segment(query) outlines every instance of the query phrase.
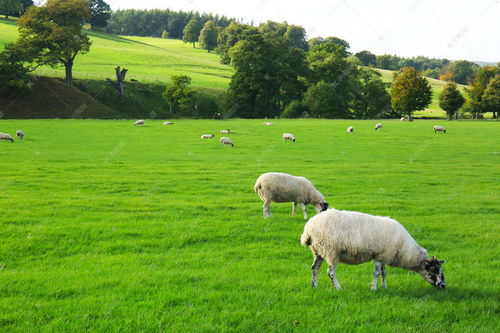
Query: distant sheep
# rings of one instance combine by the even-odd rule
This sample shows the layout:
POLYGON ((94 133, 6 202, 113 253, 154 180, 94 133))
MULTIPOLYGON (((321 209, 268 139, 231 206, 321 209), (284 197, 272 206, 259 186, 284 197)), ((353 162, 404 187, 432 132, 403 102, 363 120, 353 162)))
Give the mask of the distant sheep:
POLYGON ((375 130, 381 129, 383 127, 382 123, 377 123, 375 126, 375 130))
POLYGON ((424 279, 438 289, 445 289, 445 281, 441 266, 444 262, 436 259, 430 259, 425 249, 419 246, 402 225, 389 217, 374 216, 363 213, 331 209, 315 216, 308 221, 304 227, 304 231, 301 237, 301 245, 310 246, 314 259, 312 267, 312 286, 317 287, 318 270, 325 259, 328 265, 328 274, 334 286, 340 290, 340 285, 336 276, 336 265, 340 263, 355 265, 375 260, 375 267, 371 289, 376 291, 379 275, 382 275, 382 287, 386 289, 386 278, 385 264, 406 269, 419 273, 424 279))
POLYGON ((164 124, 162 125, 172 125, 175 123, 167 121, 162 123, 164 124))
POLYGON ((17 139, 23 139, 24 137, 24 132, 22 130, 18 130, 17 129, 16 134, 17 139))
POLYGON ((290 141, 295 142, 296 140, 294 136, 293 135, 293 134, 288 133, 284 133, 283 136, 282 136, 285 141, 289 140, 290 141))
POLYGON ((433 127, 434 133, 439 132, 441 132, 446 133, 446 129, 442 126, 438 125, 434 126, 433 127))
POLYGON ((401 117, 400 120, 401 121, 405 121, 405 117, 401 117))
POLYGON ((143 125, 144 125, 145 121, 142 119, 138 120, 134 123, 134 126, 143 125))
POLYGON ((14 141, 10 134, 4 133, 0 133, 0 140, 12 141, 11 142, 13 143, 14 141))
POLYGON ((353 132, 353 127, 348 127, 346 131, 348 134, 352 134, 353 132))
POLYGON ((230 132, 230 130, 228 129, 224 129, 226 130, 222 130, 221 129, 220 134, 229 134, 230 132))
POLYGON ((307 178, 294 176, 288 174, 275 172, 268 172, 259 176, 255 183, 254 190, 259 196, 264 203, 263 208, 263 213, 265 218, 271 216, 270 207, 271 202, 293 202, 292 211, 292 216, 295 216, 297 204, 300 204, 303 211, 304 219, 307 219, 306 205, 310 204, 313 205, 318 213, 328 208, 328 203, 326 203, 324 196, 319 192, 307 178))
POLYGON ((231 147, 234 147, 234 145, 230 138, 226 137, 221 137, 220 140, 221 145, 231 145, 231 147))
POLYGON ((274 125, 274 123, 270 122, 264 122, 263 125, 268 126, 274 125))
POLYGON ((200 137, 203 139, 211 139, 215 137, 215 135, 213 134, 204 134, 200 137))

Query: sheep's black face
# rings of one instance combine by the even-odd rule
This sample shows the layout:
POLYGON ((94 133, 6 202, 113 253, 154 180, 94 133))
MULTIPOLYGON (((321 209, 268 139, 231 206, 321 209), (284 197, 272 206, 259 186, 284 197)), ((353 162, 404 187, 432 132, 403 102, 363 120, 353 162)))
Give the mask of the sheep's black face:
POLYGON ((324 202, 319 204, 321 205, 321 212, 326 211, 328 209, 329 205, 328 203, 324 202))
POLYGON ((431 259, 425 259, 422 263, 423 272, 420 273, 424 278, 428 282, 438 289, 444 289, 446 285, 444 275, 442 271, 442 265, 444 261, 436 259, 436 256, 431 259))

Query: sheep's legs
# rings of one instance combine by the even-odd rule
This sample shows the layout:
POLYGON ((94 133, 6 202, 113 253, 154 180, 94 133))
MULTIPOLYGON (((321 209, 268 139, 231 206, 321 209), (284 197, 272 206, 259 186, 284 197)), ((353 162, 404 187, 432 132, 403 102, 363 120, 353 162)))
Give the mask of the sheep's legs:
POLYGON ((304 217, 304 219, 307 219, 307 214, 306 205, 304 203, 300 203, 300 205, 303 211, 304 217))
POLYGON ((336 267, 337 263, 335 262, 334 261, 332 265, 329 265, 327 273, 336 289, 341 289, 341 287, 336 276, 336 267))
POLYGON ((293 202, 292 209, 292 216, 295 216, 296 212, 297 204, 296 202, 293 202))
POLYGON ((382 285, 385 289, 386 288, 385 279, 385 264, 381 263, 382 262, 375 261, 373 277, 373 279, 371 287, 372 290, 376 290, 377 288, 378 281, 379 275, 382 275, 382 285))
POLYGON ((318 272, 321 265, 324 260, 321 256, 317 255, 315 255, 315 257, 314 261, 312 265, 312 287, 317 287, 318 272))
POLYGON ((271 215, 270 207, 270 203, 269 201, 265 201, 263 206, 263 210, 264 218, 270 217, 271 215))

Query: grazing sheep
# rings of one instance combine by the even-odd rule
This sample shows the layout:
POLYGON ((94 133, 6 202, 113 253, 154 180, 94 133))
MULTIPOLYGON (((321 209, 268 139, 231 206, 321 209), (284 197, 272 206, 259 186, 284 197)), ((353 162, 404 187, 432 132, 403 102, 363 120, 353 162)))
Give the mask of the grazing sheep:
POLYGON ((268 126, 274 125, 274 123, 270 122, 264 122, 263 125, 268 126))
POLYGON ((143 125, 144 125, 145 121, 142 119, 138 120, 134 123, 134 126, 143 125))
POLYGON ((382 123, 377 123, 375 126, 375 130, 381 129, 382 127, 382 123))
POLYGON ((385 264, 410 270, 418 273, 428 282, 438 289, 445 289, 445 280, 441 268, 444 261, 429 258, 425 249, 419 246, 402 225, 388 217, 373 216, 363 213, 330 209, 310 219, 305 225, 301 240, 302 246, 310 246, 313 254, 314 260, 312 267, 312 286, 316 287, 319 268, 325 259, 328 264, 328 274, 334 286, 340 290, 340 285, 336 276, 336 265, 340 263, 355 265, 375 260, 375 267, 371 289, 376 291, 379 275, 382 275, 382 287, 386 288, 385 276, 386 278, 385 264))
POLYGON ((220 140, 221 145, 231 145, 231 147, 234 147, 234 145, 230 138, 226 137, 221 137, 220 140))
POLYGON ((18 130, 17 129, 16 134, 17 139, 23 139, 24 137, 24 132, 22 130, 18 130))
POLYGON ((282 136, 285 141, 289 140, 293 142, 297 141, 296 140, 293 135, 293 134, 288 133, 284 133, 283 136, 282 136))
POLYGON ((324 197, 313 185, 307 178, 294 176, 288 174, 275 172, 268 172, 259 176, 255 183, 254 190, 259 196, 264 203, 263 208, 263 213, 265 218, 271 216, 270 207, 271 202, 293 202, 292 211, 292 216, 295 216, 297 204, 300 204, 304 215, 304 219, 307 219, 306 205, 310 204, 313 205, 318 213, 327 209, 328 205, 324 197))
POLYGON ((162 123, 164 124, 162 125, 172 125, 175 123, 167 121, 162 123))
POLYGON ((405 121, 405 117, 404 116, 400 118, 400 121, 405 121))
POLYGON ((433 127, 434 133, 439 132, 441 132, 446 133, 446 129, 442 126, 438 125, 434 126, 433 127))
POLYGON ((204 134, 200 137, 203 139, 211 139, 215 137, 215 135, 213 134, 204 134))
POLYGON ((14 141, 10 134, 5 133, 0 133, 0 140, 12 141, 11 142, 13 143, 14 141))
POLYGON ((228 129, 224 129, 226 130, 222 130, 221 129, 220 134, 229 134, 230 132, 230 130, 228 129))
POLYGON ((348 134, 352 134, 353 130, 353 127, 348 127, 346 131, 348 134))

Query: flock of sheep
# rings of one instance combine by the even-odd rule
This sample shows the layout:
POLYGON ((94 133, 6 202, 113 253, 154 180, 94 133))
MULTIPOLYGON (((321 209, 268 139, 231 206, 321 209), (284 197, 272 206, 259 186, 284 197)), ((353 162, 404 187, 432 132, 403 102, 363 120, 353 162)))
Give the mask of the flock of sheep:
POLYGON ((324 197, 313 185, 308 179, 277 172, 269 172, 261 175, 256 181, 254 188, 264 203, 263 212, 265 218, 271 216, 270 207, 271 202, 292 202, 292 216, 295 215, 297 203, 301 205, 304 215, 304 219, 307 219, 306 205, 313 205, 318 214, 310 219, 304 226, 304 231, 301 237, 301 245, 310 247, 314 258, 312 269, 312 286, 317 288, 318 271, 324 260, 328 265, 327 273, 336 289, 341 289, 336 276, 336 264, 341 263, 355 265, 371 261, 375 261, 375 267, 371 289, 376 290, 380 275, 382 287, 386 288, 386 275, 385 264, 406 269, 419 273, 425 280, 438 289, 445 289, 445 281, 441 265, 445 262, 439 260, 434 257, 430 258, 424 248, 420 247, 402 225, 395 220, 388 217, 374 216, 357 212, 329 209, 324 197))
MULTIPOLYGON (((310 219, 304 226, 304 231, 301 237, 301 245, 310 247, 314 258, 312 269, 312 286, 317 287, 318 271, 324 260, 328 265, 327 273, 336 289, 341 289, 336 276, 336 267, 337 263, 354 264, 360 264, 374 260, 375 264, 371 289, 376 290, 380 275, 382 287, 386 287, 386 275, 385 264, 406 269, 419 273, 424 279, 438 289, 445 289, 445 281, 441 266, 445 262, 438 260, 434 257, 430 258, 424 248, 420 247, 402 225, 393 219, 386 217, 374 216, 357 212, 329 209, 324 197, 307 178, 276 172, 270 172, 260 175, 256 181, 254 188, 263 202, 263 214, 265 218, 271 216, 270 206, 271 202, 292 202, 292 216, 295 215, 298 203, 303 211, 304 219, 307 219, 306 205, 313 205, 318 214, 310 219)), ((220 144, 235 146, 229 137, 220 137, 220 144)), ((292 133, 284 133, 282 137, 286 141, 297 141, 292 133)), ((14 141, 11 135, 7 133, 0 133, 0 140, 14 141)), ((437 125, 433 127, 434 132, 446 132, 445 127, 437 125)), ((23 139, 25 133, 21 130, 16 130, 16 139, 23 139)), ((201 139, 213 139, 215 134, 202 134, 201 139)), ((141 119, 135 122, 133 126, 144 125, 145 121, 141 119)), ((220 134, 230 134, 230 129, 220 130, 220 134)), ((382 123, 376 123, 375 130, 382 129, 382 123)), ((345 132, 352 134, 354 129, 351 125, 345 132)), ((274 124, 270 122, 264 122, 265 127, 274 124)), ((173 122, 164 122, 163 125, 173 125, 173 122)))

